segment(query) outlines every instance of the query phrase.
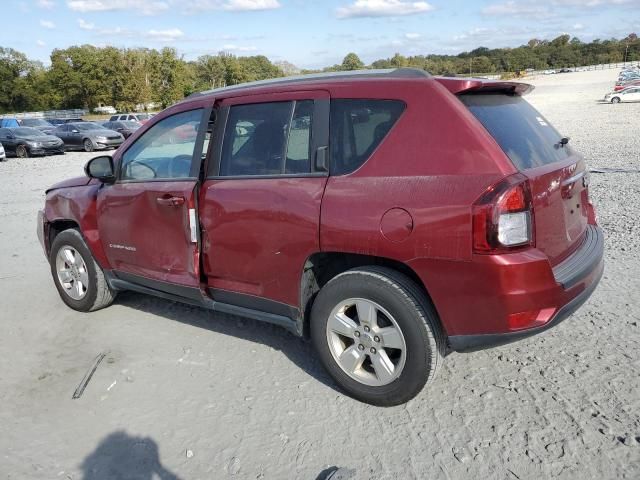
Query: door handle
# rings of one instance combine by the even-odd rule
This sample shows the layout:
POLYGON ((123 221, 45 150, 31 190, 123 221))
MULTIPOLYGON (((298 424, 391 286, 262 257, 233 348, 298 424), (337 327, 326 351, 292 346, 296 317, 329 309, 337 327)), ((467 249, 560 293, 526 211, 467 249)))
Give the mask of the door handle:
POLYGON ((184 197, 180 197, 172 196, 166 195, 168 196, 159 197, 155 200, 159 205, 168 206, 179 206, 184 204, 185 203, 185 199, 184 197))

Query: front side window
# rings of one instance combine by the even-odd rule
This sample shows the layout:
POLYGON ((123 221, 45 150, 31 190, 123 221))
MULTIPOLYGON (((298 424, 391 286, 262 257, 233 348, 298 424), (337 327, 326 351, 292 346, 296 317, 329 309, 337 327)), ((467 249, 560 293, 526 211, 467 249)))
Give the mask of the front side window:
POLYGON ((146 131, 122 156, 120 179, 125 180, 135 180, 142 181, 146 180, 163 179, 188 178, 190 175, 197 135, 203 111, 199 109, 181 113, 165 118, 146 131))
POLYGON ((226 128, 220 170, 220 176, 250 176, 309 173, 312 117, 314 104, 312 100, 305 100, 233 106, 230 110, 226 128))
POLYGON ((340 175, 352 172, 361 166, 371 155, 394 125, 406 107, 403 101, 394 100, 353 99, 337 99, 331 101, 330 125, 331 173, 335 175, 340 175))

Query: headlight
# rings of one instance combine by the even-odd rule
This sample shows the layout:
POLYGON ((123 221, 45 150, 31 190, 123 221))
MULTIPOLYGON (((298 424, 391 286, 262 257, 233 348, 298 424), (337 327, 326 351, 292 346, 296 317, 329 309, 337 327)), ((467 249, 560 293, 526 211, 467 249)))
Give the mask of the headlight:
POLYGON ((107 140, 106 136, 98 136, 97 135, 96 140, 101 141, 105 141, 107 140))
POLYGON ((27 144, 32 147, 37 148, 41 147, 41 143, 40 142, 28 141, 27 144))

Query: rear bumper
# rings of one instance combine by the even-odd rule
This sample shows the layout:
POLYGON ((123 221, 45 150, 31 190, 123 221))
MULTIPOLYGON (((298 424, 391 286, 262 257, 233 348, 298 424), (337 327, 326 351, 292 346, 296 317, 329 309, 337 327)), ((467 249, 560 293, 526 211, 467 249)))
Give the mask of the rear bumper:
MULTIPOLYGON (((570 316, 588 299, 596 288, 602 276, 604 269, 604 236, 602 231, 599 227, 589 225, 582 244, 579 249, 563 262, 552 269, 553 281, 546 290, 532 292, 541 307, 552 307, 556 309, 552 317, 545 323, 536 327, 512 331, 472 334, 452 335, 448 337, 449 345, 453 350, 461 352, 469 352, 507 344, 540 333, 557 325, 570 316)), ((518 312, 518 301, 514 302, 514 298, 510 298, 509 310, 518 312)), ((522 299, 522 312, 532 306, 526 299, 526 290, 525 295, 522 299)))

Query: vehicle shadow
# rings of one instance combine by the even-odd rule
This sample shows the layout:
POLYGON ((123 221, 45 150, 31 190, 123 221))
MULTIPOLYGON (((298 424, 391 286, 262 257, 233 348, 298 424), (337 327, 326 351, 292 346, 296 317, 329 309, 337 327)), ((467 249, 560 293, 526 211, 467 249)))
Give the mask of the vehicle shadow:
POLYGON ((148 437, 129 436, 125 431, 116 431, 104 438, 92 453, 85 458, 81 465, 84 480, 130 479, 143 480, 149 480, 158 478, 162 480, 180 480, 180 478, 164 467, 160 462, 158 446, 154 440, 148 437))
POLYGON ((118 293, 116 303, 127 307, 214 332, 219 334, 228 335, 268 346, 281 352, 294 364, 316 380, 338 392, 342 393, 332 379, 323 368, 310 342, 296 337, 283 328, 270 324, 247 318, 213 311, 203 308, 128 291, 118 293))

